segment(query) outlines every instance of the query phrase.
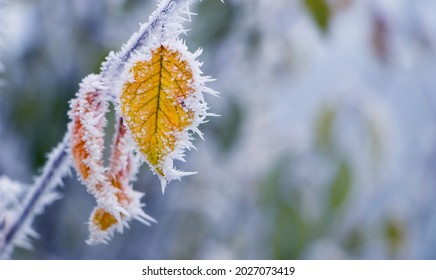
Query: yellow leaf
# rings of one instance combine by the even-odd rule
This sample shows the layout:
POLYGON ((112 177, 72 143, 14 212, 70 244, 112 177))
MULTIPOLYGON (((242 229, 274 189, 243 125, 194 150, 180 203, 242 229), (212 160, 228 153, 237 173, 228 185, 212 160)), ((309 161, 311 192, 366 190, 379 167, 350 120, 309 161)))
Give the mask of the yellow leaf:
POLYGON ((138 148, 155 171, 162 177, 166 176, 163 166, 166 159, 176 148, 180 140, 180 134, 185 131, 192 122, 195 114, 193 110, 187 106, 186 100, 194 94, 193 81, 193 72, 187 60, 183 58, 180 52, 162 45, 151 51, 151 59, 135 62, 129 71, 134 78, 129 80, 123 85, 120 101, 122 113, 131 131, 138 148))

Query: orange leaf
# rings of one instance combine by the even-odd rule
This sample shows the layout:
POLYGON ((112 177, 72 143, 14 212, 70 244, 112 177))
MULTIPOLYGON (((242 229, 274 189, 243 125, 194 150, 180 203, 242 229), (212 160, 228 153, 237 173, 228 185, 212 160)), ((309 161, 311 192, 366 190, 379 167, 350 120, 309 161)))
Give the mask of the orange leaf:
POLYGON ((107 230, 118 222, 114 216, 105 210, 101 208, 97 208, 94 212, 92 218, 92 222, 99 230, 103 231, 107 230))
POLYGON ((108 105, 107 101, 103 98, 102 92, 103 88, 100 77, 96 75, 90 75, 84 79, 80 85, 80 89, 72 103, 69 115, 71 120, 69 128, 71 134, 70 147, 74 166, 83 182, 86 186, 88 192, 95 196, 99 208, 102 208, 116 220, 121 219, 121 215, 128 212, 121 205, 117 196, 118 190, 111 186, 106 175, 106 169, 103 162, 104 138, 104 127, 106 123, 105 115, 107 111, 108 105))
POLYGON ((105 207, 97 206, 91 215, 90 222, 90 237, 88 241, 89 245, 107 241, 115 230, 122 232, 124 226, 132 219, 138 220, 148 225, 155 220, 143 212, 140 200, 143 195, 141 193, 134 191, 130 183, 136 174, 138 167, 136 160, 133 154, 132 145, 122 118, 119 118, 116 132, 114 136, 114 141, 110 158, 110 165, 106 175, 107 182, 105 185, 110 192, 106 193, 114 194, 119 205, 126 211, 125 214, 121 213, 116 217, 105 207))
POLYGON ((107 103, 101 97, 97 76, 91 75, 82 82, 81 87, 76 99, 72 101, 69 115, 71 119, 70 129, 71 133, 71 137, 70 146, 74 165, 81 178, 88 185, 88 190, 92 192, 91 188, 97 188, 101 187, 102 173, 104 172, 103 161, 104 135, 104 127, 106 124, 106 120, 104 116, 107 110, 107 103))
POLYGON ((84 161, 89 158, 89 154, 85 146, 85 142, 86 142, 83 138, 84 132, 85 134, 85 129, 80 120, 80 116, 78 112, 79 110, 79 103, 77 99, 72 100, 73 121, 72 126, 72 132, 70 145, 74 164, 77 171, 84 181, 87 179, 90 173, 90 168, 84 161))

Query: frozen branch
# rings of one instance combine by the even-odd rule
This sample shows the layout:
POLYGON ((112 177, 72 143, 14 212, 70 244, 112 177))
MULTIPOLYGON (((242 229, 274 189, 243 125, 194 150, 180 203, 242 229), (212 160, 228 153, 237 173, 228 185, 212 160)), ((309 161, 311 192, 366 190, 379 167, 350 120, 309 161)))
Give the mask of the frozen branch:
POLYGON ((168 17, 183 7, 187 10, 183 11, 190 17, 191 13, 189 11, 189 4, 194 0, 163 0, 149 18, 148 22, 146 24, 142 24, 139 30, 133 34, 126 44, 121 49, 118 53, 111 52, 108 56, 105 63, 102 64, 101 75, 104 78, 110 78, 117 77, 122 71, 124 67, 124 63, 128 61, 135 52, 146 44, 151 34, 158 28, 162 28, 166 23, 168 17))
MULTIPOLYGON (((60 196, 56 191, 56 187, 62 183, 62 179, 68 172, 71 162, 70 136, 72 132, 70 127, 63 140, 53 151, 50 155, 41 175, 36 180, 27 193, 21 201, 21 205, 15 204, 16 206, 12 214, 5 217, 4 213, 0 215, 0 258, 8 258, 12 252, 15 246, 29 247, 28 238, 37 235, 31 228, 32 222, 36 215, 40 214, 46 206, 51 203, 60 196)), ((189 5, 194 0, 161 0, 157 9, 150 17, 148 22, 140 27, 139 31, 135 32, 129 40, 121 49, 118 53, 111 52, 106 59, 101 68, 101 74, 97 76, 101 83, 106 85, 108 97, 115 101, 115 95, 112 91, 112 83, 120 76, 124 69, 125 65, 135 53, 148 44, 151 39, 158 38, 162 40, 172 36, 177 37, 180 33, 185 31, 180 23, 183 19, 180 14, 186 15, 190 21, 189 5)), ((136 211, 136 213, 139 218, 143 217, 147 221, 155 221, 150 217, 146 216, 144 212, 136 211)), ((0 185, 0 188, 5 188, 5 186, 0 185)), ((198 69, 197 74, 201 73, 198 69)), ((140 206, 140 202, 136 203, 140 206)), ((137 195, 138 199, 141 197, 137 195)))
POLYGON ((62 177, 68 173, 70 165, 69 154, 67 150, 67 146, 69 135, 67 134, 62 141, 53 151, 50 155, 41 175, 30 189, 24 199, 21 208, 10 221, 4 220, 3 231, 0 231, 0 259, 8 257, 12 251, 15 245, 27 246, 27 237, 34 235, 31 224, 36 215, 40 214, 46 206, 50 204, 59 197, 59 194, 55 191, 56 187, 62 183, 62 177))

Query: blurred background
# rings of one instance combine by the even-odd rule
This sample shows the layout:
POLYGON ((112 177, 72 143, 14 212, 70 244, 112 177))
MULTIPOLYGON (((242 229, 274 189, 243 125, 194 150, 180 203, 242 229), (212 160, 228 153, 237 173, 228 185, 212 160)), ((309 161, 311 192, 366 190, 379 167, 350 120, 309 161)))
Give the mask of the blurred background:
MULTIPOLYGON (((188 152, 187 163, 175 163, 179 169, 200 173, 171 183, 163 196, 158 179, 143 165, 134 188, 145 192, 145 211, 160 222, 149 228, 135 221, 123 235, 116 234, 108 245, 88 246, 85 242, 88 236, 87 220, 95 204, 94 199, 77 180, 75 172, 67 179, 62 190, 63 198, 51 205, 35 220, 34 227, 39 234, 32 251, 17 249, 12 257, 18 259, 436 259, 436 0, 226 0, 224 4, 217 0, 204 0, 191 8, 198 14, 188 26, 191 30, 186 38, 191 51, 203 47, 204 72, 218 80, 208 85, 220 93, 220 98, 205 96, 212 111, 220 115, 201 126, 206 139, 194 141, 198 151, 188 152)), ((44 164, 46 155, 61 139, 66 130, 68 103, 78 89, 78 82, 89 73, 97 73, 101 63, 110 50, 118 50, 121 46, 156 7, 157 0, 13 0, 2 6, 0 59, 2 63, 0 106, 0 174, 29 183, 44 164)))

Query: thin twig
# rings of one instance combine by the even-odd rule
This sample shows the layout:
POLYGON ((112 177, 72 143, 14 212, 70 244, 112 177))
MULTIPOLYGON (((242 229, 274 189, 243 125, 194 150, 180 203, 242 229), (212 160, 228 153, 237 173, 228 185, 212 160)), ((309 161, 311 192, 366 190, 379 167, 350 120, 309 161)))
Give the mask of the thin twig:
MULTIPOLYGON (((23 230, 27 224, 29 224, 37 213, 38 207, 43 207, 49 203, 44 203, 44 196, 49 190, 53 189, 59 185, 70 164, 69 141, 69 130, 65 135, 62 142, 55 148, 44 167, 42 175, 38 179, 32 187, 23 203, 24 205, 20 213, 16 216, 16 220, 12 222, 10 227, 3 233, 3 237, 0 241, 0 259, 7 257, 12 250, 19 235, 23 230)), ((151 16, 147 24, 143 25, 140 30, 133 35, 126 45, 116 54, 108 57, 102 68, 100 75, 102 79, 113 78, 120 74, 123 69, 125 61, 128 61, 134 52, 145 44, 150 35, 161 22, 169 14, 180 4, 185 2, 188 3, 192 0, 167 0, 166 2, 162 1, 157 10, 151 16)))
POLYGON ((4 237, 0 246, 0 258, 7 256, 22 228, 37 214, 36 211, 38 207, 44 207, 43 199, 43 195, 61 183, 61 178, 67 173, 69 164, 69 154, 67 150, 69 137, 68 138, 68 132, 64 137, 63 141, 54 149, 48 160, 41 176, 36 180, 35 184, 27 195, 24 205, 16 219, 4 234, 4 237))
POLYGON ((113 56, 110 56, 106 62, 107 67, 103 67, 101 71, 101 77, 106 78, 111 77, 110 73, 114 70, 116 75, 119 75, 122 71, 124 67, 124 63, 127 62, 135 51, 142 47, 149 38, 150 34, 158 27, 163 18, 174 10, 175 7, 182 2, 186 2, 191 0, 167 0, 166 3, 162 2, 159 9, 151 15, 149 20, 146 24, 142 25, 139 31, 135 32, 129 40, 117 54, 113 56), (113 65, 115 65, 115 69, 113 69, 113 65))

